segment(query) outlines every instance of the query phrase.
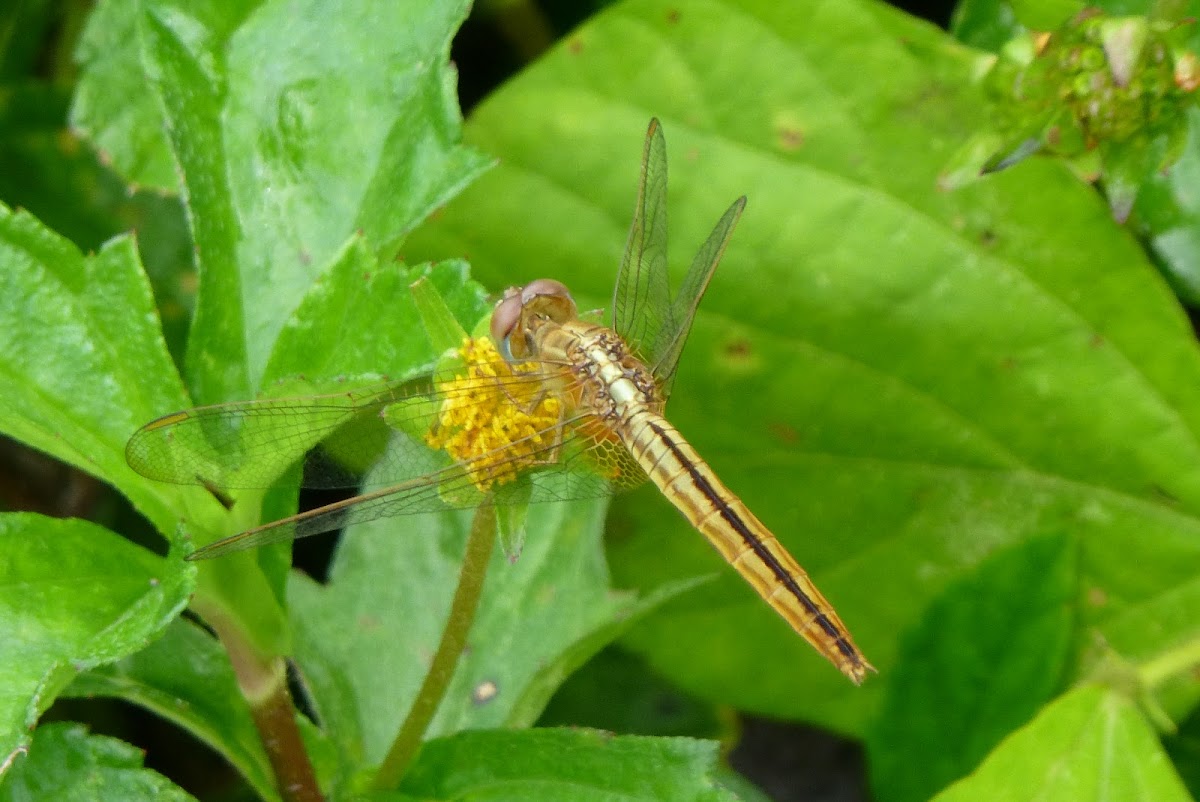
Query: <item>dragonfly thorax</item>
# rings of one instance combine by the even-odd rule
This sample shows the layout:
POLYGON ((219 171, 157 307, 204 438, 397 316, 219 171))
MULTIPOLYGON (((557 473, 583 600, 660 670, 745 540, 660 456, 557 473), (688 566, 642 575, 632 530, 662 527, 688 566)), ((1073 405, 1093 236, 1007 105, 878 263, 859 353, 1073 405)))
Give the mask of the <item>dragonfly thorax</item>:
POLYGON ((539 357, 545 360, 561 362, 568 365, 578 384, 579 405, 613 424, 629 417, 639 410, 650 410, 660 414, 666 403, 651 372, 631 351, 625 341, 617 333, 606 327, 575 320, 562 324, 549 323, 535 327, 532 338, 539 357))

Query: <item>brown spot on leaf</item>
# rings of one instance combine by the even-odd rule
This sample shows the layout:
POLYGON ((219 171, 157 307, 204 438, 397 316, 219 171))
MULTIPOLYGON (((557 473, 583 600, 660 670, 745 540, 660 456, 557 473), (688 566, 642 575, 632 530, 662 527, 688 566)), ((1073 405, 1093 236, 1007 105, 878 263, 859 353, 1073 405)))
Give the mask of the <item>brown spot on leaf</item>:
POLYGON ((787 424, 778 422, 770 423, 768 428, 772 435, 782 443, 789 446, 796 444, 800 439, 798 431, 793 427, 787 424))
POLYGON ((726 345, 725 351, 727 356, 731 358, 748 358, 752 353, 752 347, 748 341, 739 339, 732 341, 726 345))
POLYGON ((781 149, 786 152, 794 152, 804 145, 804 134, 802 130, 796 127, 790 126, 782 126, 778 131, 778 142, 781 149))

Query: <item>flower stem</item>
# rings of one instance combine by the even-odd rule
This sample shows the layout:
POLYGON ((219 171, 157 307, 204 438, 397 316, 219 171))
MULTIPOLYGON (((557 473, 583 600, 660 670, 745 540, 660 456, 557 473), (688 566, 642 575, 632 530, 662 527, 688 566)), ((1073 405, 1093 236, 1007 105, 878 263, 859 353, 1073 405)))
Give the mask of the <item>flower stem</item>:
POLYGON ((433 718, 450 683, 476 613, 495 539, 495 513, 490 505, 482 505, 476 509, 447 623, 427 674, 408 714, 378 770, 373 783, 374 790, 391 790, 396 788, 418 750, 423 736, 433 718))

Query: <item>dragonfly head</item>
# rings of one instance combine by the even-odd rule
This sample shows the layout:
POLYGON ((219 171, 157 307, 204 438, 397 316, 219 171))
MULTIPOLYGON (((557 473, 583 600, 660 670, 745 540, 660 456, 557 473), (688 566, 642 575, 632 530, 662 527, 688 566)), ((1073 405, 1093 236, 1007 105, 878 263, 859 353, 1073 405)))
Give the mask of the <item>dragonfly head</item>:
POLYGON ((566 286, 557 281, 549 279, 538 279, 522 287, 509 288, 493 311, 491 323, 491 336, 504 357, 510 361, 518 361, 535 355, 532 333, 536 326, 531 325, 534 320, 549 320, 560 324, 577 317, 577 307, 566 286))

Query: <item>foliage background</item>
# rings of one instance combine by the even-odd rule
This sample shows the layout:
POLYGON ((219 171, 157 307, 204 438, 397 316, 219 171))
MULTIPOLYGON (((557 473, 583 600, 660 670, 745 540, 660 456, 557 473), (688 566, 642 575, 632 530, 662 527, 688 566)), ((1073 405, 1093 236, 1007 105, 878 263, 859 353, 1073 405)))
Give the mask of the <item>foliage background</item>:
MULTIPOLYGON (((1193 791, 1197 770, 1196 676, 1161 667, 1197 637, 1200 365, 1186 312, 1194 153, 1147 189, 1131 227, 1116 226, 1102 198, 1050 159, 1036 159, 953 193, 938 190, 939 172, 986 117, 973 77, 1021 4, 964 3, 958 10, 958 40, 879 3, 803 3, 799 14, 765 3, 617 3, 575 30, 592 9, 547 7, 554 50, 496 90, 494 84, 529 58, 487 37, 517 24, 516 45, 540 49, 527 24, 482 7, 455 40, 463 97, 477 97, 459 150, 447 115, 444 76, 434 67, 413 83, 429 136, 385 101, 409 75, 380 73, 370 62, 407 64, 415 47, 436 66, 440 42, 396 17, 384 38, 279 4, 247 4, 243 15, 205 10, 210 41, 164 22, 148 70, 167 92, 155 103, 130 65, 119 14, 81 36, 89 8, 17 3, 6 20, 0 197, 73 242, 55 241, 30 220, 6 218, 7 241, 39 255, 66 292, 40 300, 9 261, 5 350, 9 375, 7 432, 115 484, 159 530, 171 536, 176 498, 131 479, 112 447, 148 418, 189 404, 182 386, 145 380, 186 359, 185 384, 193 402, 245 397, 299 371, 311 380, 416 369, 430 357, 410 344, 416 312, 390 303, 409 275, 388 262, 467 258, 472 277, 491 290, 548 274, 568 282, 586 306, 605 306, 630 213, 641 134, 650 115, 663 118, 671 157, 672 266, 680 272, 724 205, 744 192, 751 202, 697 322, 670 408, 671 417, 813 573, 882 674, 859 690, 844 683, 727 572, 649 614, 558 691, 542 721, 737 740, 732 710, 807 723, 866 742, 877 799, 925 799, 993 757, 945 798, 976 798, 1013 780, 1083 799, 1088 789, 1056 786, 1055 759, 1148 798, 1186 798, 1128 681, 1148 681, 1157 706, 1183 727, 1166 745, 1193 791), (151 279, 168 349, 106 355, 104 343, 154 339, 144 289, 131 278, 139 257, 151 279), (220 75, 238 99, 168 90, 215 76, 214 64, 174 57, 170 47, 231 54, 220 75), (325 69, 346 80, 273 86, 256 72, 265 51, 282 76, 325 69), (329 65, 299 63, 287 40, 325 42, 329 65), (31 332, 64 331, 73 318, 93 322, 84 335, 28 344, 31 332), (500 160, 422 228, 409 230, 482 171, 489 155, 500 160), (182 214, 169 147, 183 166, 191 219, 182 214), (262 109, 278 113, 277 140, 261 138, 262 109), (372 141, 396 161, 350 159, 372 141), (125 398, 95 392, 97 377, 137 393, 125 398), (1102 666, 1111 683, 1073 688, 1102 666), (197 301, 193 254, 209 272, 197 301), (381 321, 370 328, 330 327, 337 319, 381 321), (129 241, 102 242, 136 228, 138 254, 129 241), (358 296, 345 277, 372 274, 358 296), (228 175, 228 186, 196 182, 204 175, 228 175), (178 125, 160 130, 161 102, 178 125), (387 150, 391 135, 414 149, 387 150)), ((243 567, 209 569, 198 591, 218 609, 247 610, 246 597, 288 598, 286 609, 255 608, 245 630, 298 657, 331 736, 313 749, 321 772, 379 758, 399 714, 421 675, 404 654, 436 636, 410 623, 431 602, 415 590, 449 583, 462 525, 433 524, 414 552, 392 553, 385 534, 360 533, 340 551, 327 587, 282 570, 278 555, 265 555, 258 586, 243 584, 243 567), (386 676, 373 662, 391 642, 386 676)), ((96 598, 144 613, 74 671, 54 669, 46 695, 129 697, 160 713, 179 700, 219 697, 185 686, 166 655, 196 655, 188 681, 225 689, 198 629, 176 623, 153 648, 118 663, 173 619, 196 578, 96 528, 11 515, 3 534, 9 566, 45 566, 37 602, 71 655, 88 633, 70 633, 81 584, 53 585, 56 574, 113 576, 96 598), (131 562, 158 584, 132 581, 131 562)), ((602 510, 592 507, 542 524, 567 536, 535 542, 495 597, 527 604, 492 609, 488 632, 505 633, 519 616, 541 648, 562 650, 611 617, 645 612, 609 592, 598 544, 602 510)), ((613 586, 646 592, 721 569, 711 553, 652 493, 618 499, 606 519, 613 586)), ((89 517, 163 552, 149 526, 102 483, 11 446, 10 508, 89 517)), ((497 637, 473 653, 434 731, 500 724, 517 703, 475 712, 467 690, 505 665, 502 688, 535 683, 530 644, 497 637)), ((192 729, 222 750, 258 790, 268 785, 249 723, 223 711, 194 710, 192 729)), ((152 748, 158 723, 96 701, 65 701, 48 713, 152 748)), ((37 730, 53 747, 157 783, 127 748, 61 725, 37 730)), ((750 719, 784 755, 855 754, 851 746, 750 719)), ((147 763, 199 795, 198 745, 149 751, 147 763)), ((752 745, 733 760, 781 800, 812 779, 756 773, 752 745)), ((450 264, 436 278, 463 317, 482 301, 450 264)), ((841 799, 866 794, 863 780, 840 778, 841 799)), ((60 665, 30 642, 25 665, 60 665)), ((11 592, 11 609, 30 610, 32 597, 11 592)), ((322 556, 299 557, 321 579, 322 556)))

